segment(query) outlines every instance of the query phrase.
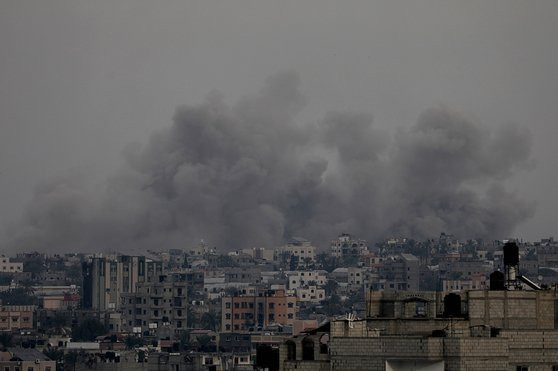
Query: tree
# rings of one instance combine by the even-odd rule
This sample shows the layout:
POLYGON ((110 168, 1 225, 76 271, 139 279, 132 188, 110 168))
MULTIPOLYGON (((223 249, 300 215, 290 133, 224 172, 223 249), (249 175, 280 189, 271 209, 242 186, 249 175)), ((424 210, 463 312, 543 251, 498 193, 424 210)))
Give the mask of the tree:
POLYGON ((226 255, 219 255, 215 260, 215 266, 218 267, 235 267, 239 265, 230 257, 231 256, 226 255))
POLYGON ((43 349, 43 354, 44 354, 49 358, 52 360, 59 362, 63 360, 64 358, 64 352, 61 348, 60 350, 49 346, 49 347, 43 349))
POLYGON ((77 341, 92 341, 98 336, 102 335, 106 332, 105 327, 97 318, 93 318, 86 319, 72 330, 72 340, 77 341))
POLYGON ((137 336, 130 335, 125 338, 126 349, 132 349, 144 345, 144 340, 141 338, 137 336))
POLYGON ((6 332, 1 332, 0 335, 0 344, 2 345, 2 349, 5 349, 11 346, 12 346, 13 339, 11 334, 6 332))
POLYGON ((203 351, 208 351, 210 347, 210 345, 212 341, 211 337, 207 335, 201 335, 203 336, 198 336, 196 337, 196 341, 198 345, 198 351, 205 352, 203 351))
POLYGON ((3 305, 38 305, 39 303, 37 297, 32 295, 32 291, 27 288, 14 288, 16 289, 11 289, 7 291, 0 292, 0 299, 3 305))
POLYGON ((8 274, 0 274, 0 285, 8 285, 12 282, 13 276, 14 275, 8 274))
POLYGON ((328 279, 327 283, 324 286, 324 288, 326 296, 330 296, 336 293, 336 291, 339 285, 338 282, 333 279, 328 279))
POLYGON ((201 323, 203 328, 215 331, 217 326, 217 317, 215 313, 216 312, 210 311, 205 313, 201 316, 201 323))
POLYGON ((46 270, 46 269, 43 258, 39 256, 31 258, 30 258, 24 261, 23 264, 23 271, 26 272, 31 272, 34 278, 38 276, 43 272, 46 270))
POLYGON ((78 360, 78 352, 74 350, 69 351, 64 357, 63 361, 64 365, 64 370, 73 370, 75 371, 76 367, 76 364, 78 360))
POLYGON ((337 266, 337 259, 333 257, 326 253, 319 253, 316 258, 318 265, 320 265, 322 269, 327 270, 325 271, 330 272, 334 270, 337 266))
POLYGON ((194 328, 199 326, 200 322, 199 316, 198 315, 193 309, 191 305, 188 305, 187 310, 187 326, 190 328, 194 328))
POLYGON ((66 269, 66 274, 67 280, 71 283, 78 285, 82 285, 83 276, 81 264, 74 264, 66 269))
POLYGON ((185 350, 189 349, 192 345, 190 342, 190 330, 188 330, 180 332, 179 341, 181 350, 185 350))
POLYGON ((327 304, 325 307, 326 313, 330 316, 332 316, 342 314, 342 311, 341 300, 339 296, 333 293, 327 302, 327 304))

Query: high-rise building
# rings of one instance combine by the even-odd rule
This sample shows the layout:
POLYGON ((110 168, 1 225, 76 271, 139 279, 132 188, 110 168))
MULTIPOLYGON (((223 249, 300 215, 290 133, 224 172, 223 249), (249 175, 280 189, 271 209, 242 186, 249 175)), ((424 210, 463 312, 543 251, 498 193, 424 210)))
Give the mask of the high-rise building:
POLYGON ((151 282, 163 273, 163 269, 162 262, 157 261, 153 261, 143 256, 135 256, 117 255, 119 256, 101 257, 93 257, 87 262, 83 263, 83 308, 97 310, 101 311, 118 309, 120 302, 120 295, 124 293, 132 293, 136 291, 136 287, 137 283, 151 282))

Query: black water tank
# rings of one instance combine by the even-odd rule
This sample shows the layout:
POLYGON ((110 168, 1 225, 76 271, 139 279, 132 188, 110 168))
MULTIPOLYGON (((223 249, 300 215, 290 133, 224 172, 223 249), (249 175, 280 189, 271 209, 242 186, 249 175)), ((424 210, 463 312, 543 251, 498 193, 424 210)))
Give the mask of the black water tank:
POLYGON ((504 246, 503 250, 504 254, 504 265, 509 266, 513 266, 518 265, 519 261, 519 249, 516 243, 514 242, 507 242, 504 246))
POLYGON ((450 293, 444 297, 444 317, 461 317, 461 299, 460 295, 454 293, 450 293))
POLYGON ((502 291, 500 290, 505 290, 505 277, 504 273, 499 271, 496 271, 490 274, 490 290, 495 291, 495 290, 502 291))

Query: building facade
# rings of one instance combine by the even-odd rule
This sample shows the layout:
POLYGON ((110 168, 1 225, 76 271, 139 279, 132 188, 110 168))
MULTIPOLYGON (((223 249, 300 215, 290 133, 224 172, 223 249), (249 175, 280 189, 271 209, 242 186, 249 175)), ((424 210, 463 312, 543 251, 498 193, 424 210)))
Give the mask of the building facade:
POLYGON ((251 329, 264 328, 272 324, 291 325, 296 318, 297 310, 297 301, 296 296, 286 295, 285 290, 266 290, 255 296, 226 296, 222 298, 222 316, 221 320, 222 332, 247 331, 251 329))
POLYGON ((93 257, 87 262, 83 263, 83 308, 102 311, 109 310, 118 310, 120 303, 120 295, 126 293, 131 293, 135 292, 137 284, 141 283, 150 282, 163 273, 163 266, 161 261, 153 261, 143 256, 131 256, 119 255, 110 257, 93 257))
POLYGON ((480 290, 468 291, 461 296, 454 293, 408 291, 404 292, 369 292, 367 314, 365 320, 352 317, 332 321, 327 329, 301 334, 282 343, 280 349, 280 370, 408 370, 415 369, 439 371, 486 370, 549 370, 558 369, 558 322, 555 314, 558 310, 558 294, 555 289, 534 291, 522 290, 480 290))
POLYGON ((164 335, 173 336, 177 335, 186 328, 187 318, 187 278, 185 274, 175 273, 159 276, 155 281, 138 283, 136 292, 121 293, 122 330, 132 333, 141 334, 145 336, 156 336, 165 333, 164 335))

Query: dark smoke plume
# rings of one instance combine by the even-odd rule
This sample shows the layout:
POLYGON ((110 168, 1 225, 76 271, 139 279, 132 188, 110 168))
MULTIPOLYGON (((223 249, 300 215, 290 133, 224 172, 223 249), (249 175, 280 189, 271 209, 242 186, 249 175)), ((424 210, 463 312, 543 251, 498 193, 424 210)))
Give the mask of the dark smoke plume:
POLYGON ((421 238, 433 237, 444 231, 465 238, 505 237, 534 212, 532 206, 505 190, 504 181, 530 161, 530 134, 525 128, 510 125, 493 130, 442 107, 426 110, 413 126, 390 136, 375 128, 370 115, 350 113, 331 113, 315 124, 302 125, 294 119, 304 106, 304 98, 298 89, 299 79, 295 73, 281 73, 268 79, 260 92, 229 107, 214 93, 200 106, 185 106, 178 109, 172 126, 153 135, 144 148, 131 147, 126 150, 127 166, 109 180, 98 199, 74 178, 58 179, 38 187, 21 221, 10 228, 6 247, 11 249, 53 251, 101 251, 112 250, 136 252, 148 249, 185 248, 203 239, 222 250, 256 246, 277 247, 289 236, 300 235, 322 244, 340 232, 348 232, 372 240, 394 235, 421 238))

